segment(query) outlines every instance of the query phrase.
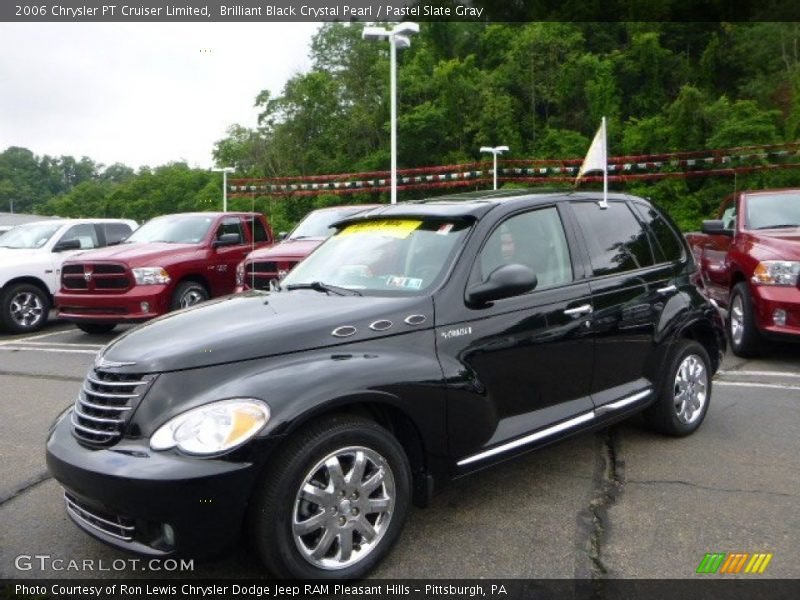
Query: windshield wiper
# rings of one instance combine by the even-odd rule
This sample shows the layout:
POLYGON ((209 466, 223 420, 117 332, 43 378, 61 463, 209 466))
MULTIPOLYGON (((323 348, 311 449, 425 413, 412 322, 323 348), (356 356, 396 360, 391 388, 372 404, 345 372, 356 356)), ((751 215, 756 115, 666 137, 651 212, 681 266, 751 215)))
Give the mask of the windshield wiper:
POLYGON ((789 228, 795 228, 800 227, 800 224, 794 223, 788 223, 786 224, 780 224, 764 226, 755 228, 758 230, 766 229, 789 228))
POLYGON ((343 296, 348 295, 362 296, 363 294, 356 290, 351 289, 328 284, 318 281, 307 283, 290 284, 286 286, 286 290, 308 289, 328 293, 332 292, 332 293, 343 296))

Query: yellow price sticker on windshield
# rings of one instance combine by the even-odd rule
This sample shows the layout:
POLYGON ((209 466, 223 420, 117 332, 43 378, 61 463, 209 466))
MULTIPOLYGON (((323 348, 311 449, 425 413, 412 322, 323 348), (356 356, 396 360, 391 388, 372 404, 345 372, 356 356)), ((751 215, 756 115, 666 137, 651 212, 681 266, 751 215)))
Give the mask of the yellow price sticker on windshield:
POLYGON ((341 236, 362 233, 373 233, 393 237, 400 239, 405 239, 422 224, 422 221, 416 220, 373 220, 349 225, 338 234, 341 236))

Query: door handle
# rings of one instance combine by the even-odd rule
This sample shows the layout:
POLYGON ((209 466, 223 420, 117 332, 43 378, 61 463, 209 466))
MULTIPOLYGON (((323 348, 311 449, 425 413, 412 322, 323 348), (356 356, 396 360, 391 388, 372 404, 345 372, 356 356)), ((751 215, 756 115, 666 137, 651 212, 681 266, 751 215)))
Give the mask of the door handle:
POLYGON ((563 313, 570 316, 579 316, 592 313, 593 311, 592 305, 588 304, 585 304, 580 306, 564 310, 563 313))
POLYGON ((668 286, 661 288, 657 289, 657 293, 661 295, 665 295, 670 294, 677 292, 677 287, 674 285, 668 285, 668 286))

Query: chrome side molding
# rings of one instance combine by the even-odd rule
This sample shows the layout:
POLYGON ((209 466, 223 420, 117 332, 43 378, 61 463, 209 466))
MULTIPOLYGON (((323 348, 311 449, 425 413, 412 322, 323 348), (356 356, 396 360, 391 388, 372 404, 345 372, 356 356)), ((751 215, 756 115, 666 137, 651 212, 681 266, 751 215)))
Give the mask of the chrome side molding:
POLYGON ((626 407, 646 397, 652 393, 653 389, 649 388, 621 399, 586 412, 559 423, 535 432, 465 458, 457 462, 457 466, 464 466, 532 443, 559 433, 579 426, 591 421, 597 417, 626 407))

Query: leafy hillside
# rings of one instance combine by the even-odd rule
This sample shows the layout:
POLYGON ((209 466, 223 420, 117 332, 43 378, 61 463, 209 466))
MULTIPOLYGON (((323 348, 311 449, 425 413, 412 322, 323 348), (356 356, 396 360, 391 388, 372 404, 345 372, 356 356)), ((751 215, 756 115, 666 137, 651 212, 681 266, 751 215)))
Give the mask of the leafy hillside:
MULTIPOLYGON (((512 24, 424 23, 411 48, 400 52, 399 163, 403 168, 477 160, 480 145, 510 145, 510 158, 570 158, 583 156, 603 114, 609 119, 609 150, 612 155, 694 150, 798 140, 800 129, 800 24, 796 23, 518 23, 512 24)), ((311 69, 290 79, 278 96, 263 90, 254 101, 260 125, 252 130, 235 124, 213 150, 218 164, 235 165, 238 177, 290 176, 386 169, 389 163, 388 44, 361 41, 360 25, 325 24, 314 38, 311 49, 311 69)), ((30 206, 44 213, 147 217, 164 211, 219 206, 218 176, 177 164, 135 173, 118 166, 70 175, 67 161, 33 157, 21 181, 20 169, 7 166, 27 151, 12 148, 0 155, 0 207, 8 197, 18 197, 19 211, 30 206), (50 173, 54 162, 56 175, 39 181, 34 173, 50 173)), ((692 227, 735 188, 800 185, 800 170, 739 176, 681 179, 629 184, 628 190, 651 197, 669 209, 684 227, 692 227)), ((323 196, 303 199, 256 199, 256 208, 267 211, 282 230, 312 206, 347 201, 323 196)), ((375 200, 363 193, 355 201, 375 200)), ((251 200, 236 200, 248 208, 251 200)))

